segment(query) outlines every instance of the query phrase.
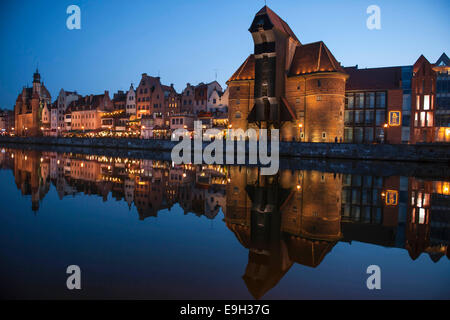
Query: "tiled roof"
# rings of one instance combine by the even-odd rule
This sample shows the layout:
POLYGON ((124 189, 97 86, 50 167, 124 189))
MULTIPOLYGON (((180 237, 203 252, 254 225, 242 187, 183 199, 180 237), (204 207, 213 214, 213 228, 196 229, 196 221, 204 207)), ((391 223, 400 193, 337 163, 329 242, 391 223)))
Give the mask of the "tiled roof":
POLYGON ((105 97, 105 94, 102 94, 98 95, 90 95, 83 97, 82 97, 75 101, 72 101, 69 105, 66 113, 69 113, 75 111, 79 111, 92 110, 97 109, 97 108, 102 106, 101 104, 105 97))
POLYGON ((249 80, 251 80, 255 78, 255 59, 253 54, 251 54, 238 69, 232 76, 228 81, 249 80))
POLYGON ((323 72, 338 72, 345 73, 339 62, 335 58, 323 42, 319 40, 319 42, 312 43, 298 46, 294 55, 289 74, 291 76, 323 72))
POLYGON ((346 90, 359 90, 396 89, 401 87, 401 81, 402 71, 401 67, 387 67, 379 68, 359 69, 356 67, 347 67, 343 69, 349 74, 349 78, 346 83, 346 90))
POLYGON ((422 66, 424 64, 431 65, 431 64, 422 54, 415 63, 413 67, 413 72, 416 73, 417 73, 422 66))

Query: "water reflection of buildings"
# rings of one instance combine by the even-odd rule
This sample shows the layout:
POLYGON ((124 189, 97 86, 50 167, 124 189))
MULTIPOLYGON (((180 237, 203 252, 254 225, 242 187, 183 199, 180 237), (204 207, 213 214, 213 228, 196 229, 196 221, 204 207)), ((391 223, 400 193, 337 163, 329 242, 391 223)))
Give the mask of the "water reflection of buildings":
POLYGON ((229 229, 233 231, 240 243, 249 250, 249 261, 243 278, 254 298, 260 298, 279 281, 295 262, 306 266, 315 267, 319 265, 325 256, 342 237, 340 228, 341 176, 328 173, 322 173, 315 171, 284 171, 275 177, 259 176, 257 167, 251 169, 235 167, 229 169, 229 183, 227 187, 227 212, 225 221, 229 229))
POLYGON ((233 232, 240 243, 249 250, 248 264, 243 278, 250 292, 255 298, 259 298, 276 285, 294 263, 314 268, 318 266, 338 241, 348 242, 356 241, 388 247, 394 247, 406 249, 414 261, 423 252, 428 253, 432 261, 436 262, 444 255, 450 258, 448 247, 450 238, 450 181, 425 181, 413 178, 401 177, 363 176, 358 175, 326 173, 315 171, 282 171, 275 177, 258 176, 258 168, 231 167, 228 171, 226 225, 233 232))
POLYGON ((426 252, 433 262, 438 262, 445 254, 449 259, 450 221, 450 181, 437 181, 395 176, 387 177, 300 170, 301 171, 282 170, 275 176, 261 176, 257 168, 235 166, 231 167, 214 166, 174 165, 168 162, 87 155, 1 149, 0 168, 13 170, 17 187, 24 195, 31 196, 32 209, 38 212, 40 203, 53 185, 60 199, 78 194, 97 195, 107 202, 109 195, 119 201, 125 201, 130 209, 135 205, 140 220, 150 217, 156 217, 159 211, 172 208, 177 202, 185 214, 192 213, 214 219, 222 209, 226 226, 233 232, 239 242, 249 250, 248 262, 243 279, 254 298, 259 298, 276 285, 294 263, 316 268, 337 243, 357 241, 369 244, 406 249, 413 261, 426 252))
POLYGON ((167 162, 148 160, 141 160, 91 155, 71 154, 61 154, 50 152, 11 150, 2 149, 0 160, 0 168, 13 170, 17 187, 21 190, 23 195, 31 195, 33 211, 38 211, 40 203, 48 192, 53 183, 60 199, 80 193, 87 195, 96 195, 107 201, 109 195, 118 201, 126 201, 130 209, 135 206, 141 220, 150 217, 156 217, 158 212, 164 209, 169 209, 178 202, 185 214, 192 213, 212 219, 219 213, 220 208, 224 208, 225 200, 226 168, 218 166, 194 166, 190 165, 174 166, 167 162))

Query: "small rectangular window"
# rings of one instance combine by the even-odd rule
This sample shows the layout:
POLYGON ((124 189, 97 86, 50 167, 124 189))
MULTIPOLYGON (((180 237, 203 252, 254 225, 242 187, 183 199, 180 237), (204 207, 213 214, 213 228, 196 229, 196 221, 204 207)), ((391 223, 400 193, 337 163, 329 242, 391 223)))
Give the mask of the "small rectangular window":
POLYGON ((424 102, 423 109, 425 110, 429 110, 430 108, 430 97, 429 95, 425 95, 424 98, 424 102))

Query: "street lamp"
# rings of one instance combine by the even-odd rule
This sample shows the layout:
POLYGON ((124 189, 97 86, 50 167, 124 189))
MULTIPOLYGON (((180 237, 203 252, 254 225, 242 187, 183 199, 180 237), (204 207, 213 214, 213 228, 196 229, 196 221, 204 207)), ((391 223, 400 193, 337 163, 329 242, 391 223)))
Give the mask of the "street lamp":
POLYGON ((384 125, 384 130, 385 128, 384 133, 384 142, 387 142, 388 132, 389 125, 386 123, 384 125))

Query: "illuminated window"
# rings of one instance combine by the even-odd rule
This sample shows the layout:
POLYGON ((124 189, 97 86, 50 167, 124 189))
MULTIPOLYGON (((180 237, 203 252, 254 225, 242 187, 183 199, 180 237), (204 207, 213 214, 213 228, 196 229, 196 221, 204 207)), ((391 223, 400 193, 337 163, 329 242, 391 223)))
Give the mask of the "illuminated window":
POLYGON ((427 115, 427 123, 428 127, 432 127, 433 125, 433 114, 432 112, 428 112, 427 115))
POLYGON ((423 109, 425 110, 429 110, 430 108, 430 97, 429 95, 425 95, 424 98, 424 104, 423 109))
POLYGON ((424 224, 425 222, 425 216, 426 210, 424 208, 420 208, 419 211, 419 224, 424 224))
POLYGON ((421 112, 420 115, 420 125, 421 127, 425 127, 425 122, 426 114, 425 112, 421 112))
POLYGON ((420 97, 418 94, 416 97, 416 109, 419 110, 420 110, 420 97))

